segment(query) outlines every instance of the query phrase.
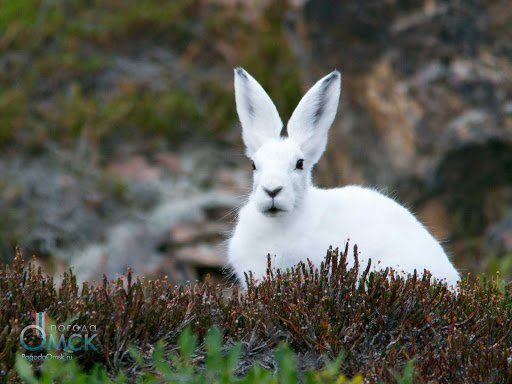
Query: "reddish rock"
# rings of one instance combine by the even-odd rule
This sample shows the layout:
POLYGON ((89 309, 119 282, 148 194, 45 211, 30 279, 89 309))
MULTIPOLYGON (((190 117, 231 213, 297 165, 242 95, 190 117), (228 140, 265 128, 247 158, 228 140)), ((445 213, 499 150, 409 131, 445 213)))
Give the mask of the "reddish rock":
POLYGON ((185 223, 183 224, 179 224, 175 226, 171 229, 171 241, 175 244, 187 244, 193 241, 198 235, 200 231, 197 224, 189 224, 185 223))
POLYGON ((432 199, 424 203, 418 213, 418 215, 423 224, 427 227, 434 237, 440 240, 446 240, 451 235, 451 219, 443 203, 438 199, 432 199))
POLYGON ((176 260, 192 265, 204 267, 211 267, 222 268, 226 263, 225 257, 221 254, 220 250, 216 251, 211 245, 203 244, 199 244, 199 245, 183 247, 175 252, 174 256, 176 260))
POLYGON ((108 168, 110 172, 123 179, 142 181, 155 181, 160 179, 160 170, 156 167, 149 164, 144 156, 136 155, 122 160, 119 160, 111 164, 108 168))
POLYGON ((159 152, 155 157, 156 161, 163 166, 173 174, 180 175, 184 174, 184 170, 183 170, 181 161, 179 156, 174 153, 170 152, 159 152))

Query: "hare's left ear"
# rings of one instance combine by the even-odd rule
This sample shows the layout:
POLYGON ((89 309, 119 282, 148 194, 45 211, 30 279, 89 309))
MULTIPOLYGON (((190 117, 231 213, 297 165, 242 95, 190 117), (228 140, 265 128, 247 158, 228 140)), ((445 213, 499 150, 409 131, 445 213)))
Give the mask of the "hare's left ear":
POLYGON ((308 160, 309 163, 316 164, 320 158, 326 147, 328 135, 328 131, 334 120, 337 111, 341 88, 341 75, 338 71, 334 71, 320 80, 309 90, 299 103, 289 120, 287 129, 289 138, 297 142, 300 146, 308 160))
POLYGON ((272 138, 276 139, 279 138, 282 127, 282 122, 275 106, 268 95, 259 83, 243 69, 239 67, 234 70, 235 95, 237 111, 242 127, 242 137, 246 147, 246 152, 247 156, 251 157, 265 141, 272 138))

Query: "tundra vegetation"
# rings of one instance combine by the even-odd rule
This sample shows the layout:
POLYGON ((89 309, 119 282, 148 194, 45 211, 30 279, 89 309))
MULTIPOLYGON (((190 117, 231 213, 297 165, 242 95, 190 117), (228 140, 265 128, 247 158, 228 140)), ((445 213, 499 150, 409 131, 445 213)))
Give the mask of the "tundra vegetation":
POLYGON ((317 378, 321 382, 334 382, 341 372, 356 383, 361 375, 368 382, 396 382, 400 371, 407 376, 414 375, 414 382, 502 382, 512 375, 512 290, 496 279, 463 278, 456 294, 441 282, 432 281, 427 273, 421 278, 416 274, 404 278, 390 270, 371 272, 370 265, 358 265, 356 248, 350 253, 348 244, 343 251, 329 249, 324 262, 317 268, 309 263, 302 263, 287 271, 274 270, 269 262, 267 275, 258 285, 248 274, 246 291, 205 282, 175 286, 165 279, 150 280, 134 276, 130 270, 112 282, 106 278, 99 284, 84 283, 80 288, 72 271, 66 273, 60 287, 31 262, 26 263, 19 251, 12 265, 3 266, 0 272, 0 335, 2 380, 15 380, 18 373, 28 380, 33 376, 75 378, 87 375, 132 381, 153 382, 183 375, 196 378, 211 375, 219 378, 236 376, 242 381, 261 376, 270 382, 276 379, 267 372, 276 372, 279 383, 294 382, 289 377, 317 378), (87 350, 75 352, 69 370, 65 369, 67 362, 58 361, 30 366, 19 358, 15 369, 16 357, 25 352, 19 342, 20 331, 33 321, 30 313, 45 310, 56 324, 95 325, 100 346, 99 351, 87 350), (353 268, 347 268, 347 260, 355 257, 353 268), (283 341, 295 352, 294 356, 282 345, 283 341))

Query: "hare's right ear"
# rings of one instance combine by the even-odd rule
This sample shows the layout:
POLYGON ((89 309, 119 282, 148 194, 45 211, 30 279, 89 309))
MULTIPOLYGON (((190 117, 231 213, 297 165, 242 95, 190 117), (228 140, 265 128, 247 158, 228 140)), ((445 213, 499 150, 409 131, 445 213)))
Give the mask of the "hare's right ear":
POLYGON ((337 111, 341 90, 341 75, 338 71, 334 71, 320 80, 311 88, 301 100, 292 115, 288 123, 288 134, 289 138, 297 142, 301 147, 310 164, 316 164, 326 147, 329 129, 334 120, 337 111))
POLYGON ((238 116, 242 125, 242 137, 246 147, 246 153, 250 158, 267 139, 279 137, 283 125, 277 110, 270 98, 260 84, 242 68, 239 67, 234 69, 235 96, 238 116))

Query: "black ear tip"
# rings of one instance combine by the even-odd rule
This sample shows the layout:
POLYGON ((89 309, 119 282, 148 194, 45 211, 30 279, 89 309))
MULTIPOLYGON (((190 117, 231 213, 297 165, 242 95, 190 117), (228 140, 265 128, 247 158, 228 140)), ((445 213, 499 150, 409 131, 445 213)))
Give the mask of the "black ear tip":
POLYGON ((328 75, 326 77, 324 81, 325 83, 329 83, 336 80, 337 79, 341 79, 341 74, 338 70, 334 70, 328 75))
POLYGON ((241 67, 236 67, 234 70, 235 74, 245 79, 247 79, 247 75, 245 70, 241 67))

